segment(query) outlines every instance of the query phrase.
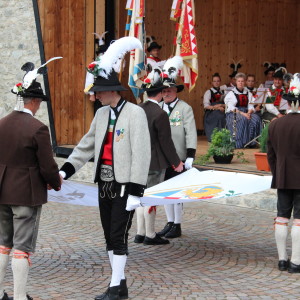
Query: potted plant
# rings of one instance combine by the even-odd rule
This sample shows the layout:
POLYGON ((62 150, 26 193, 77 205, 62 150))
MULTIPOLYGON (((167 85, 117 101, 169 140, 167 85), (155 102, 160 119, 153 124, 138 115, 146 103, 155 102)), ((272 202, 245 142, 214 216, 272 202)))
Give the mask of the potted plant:
POLYGON ((224 128, 222 129, 215 128, 212 135, 211 140, 207 155, 209 157, 213 156, 215 163, 223 164, 227 164, 231 163, 231 161, 234 155, 235 144, 233 140, 229 130, 224 128))
POLYGON ((270 169, 267 158, 267 148, 268 132, 268 128, 269 124, 266 124, 266 125, 262 130, 259 140, 260 148, 260 152, 254 153, 256 162, 257 170, 264 171, 270 171, 270 169))

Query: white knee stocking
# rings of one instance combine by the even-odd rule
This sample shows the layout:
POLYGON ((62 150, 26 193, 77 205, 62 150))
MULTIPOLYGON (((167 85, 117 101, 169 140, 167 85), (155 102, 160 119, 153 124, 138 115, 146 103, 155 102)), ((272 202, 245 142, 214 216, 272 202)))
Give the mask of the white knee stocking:
POLYGON ((137 223, 137 234, 143 236, 145 236, 146 232, 145 225, 144 211, 144 207, 138 207, 137 209, 136 207, 137 223))
POLYGON ((12 267, 14 282, 14 300, 25 300, 27 299, 26 292, 26 286, 28 277, 29 269, 29 262, 27 258, 17 258, 13 257, 12 262, 12 267))
POLYGON ((275 236, 277 248, 278 252, 279 260, 286 260, 287 262, 288 257, 286 249, 287 238, 288 232, 288 225, 289 219, 285 218, 277 217, 275 221, 275 236))
POLYGON ((125 279, 124 273, 125 268, 127 259, 127 255, 113 255, 113 261, 112 276, 111 280, 110 287, 117 286, 121 285, 120 284, 121 279, 125 279), (124 278, 122 278, 123 276, 124 278))
POLYGON ((164 205, 165 210, 167 218, 167 221, 170 222, 174 222, 175 218, 174 211, 174 204, 166 204, 168 205, 164 205))
POLYGON ((174 207, 175 218, 174 223, 176 224, 180 224, 182 223, 182 219, 183 205, 182 203, 177 203, 179 204, 175 204, 174 207))
POLYGON ((297 265, 300 265, 300 219, 295 219, 293 224, 291 232, 292 242, 292 251, 291 262, 297 265))
POLYGON ((0 253, 0 298, 1 300, 4 294, 4 288, 3 284, 6 273, 6 271, 9 261, 9 249, 8 254, 6 254, 0 253))
POLYGON ((149 211, 150 207, 145 207, 144 210, 145 223, 146 231, 146 236, 150 238, 154 238, 156 236, 155 229, 155 221, 156 213, 154 208, 151 212, 150 214, 149 211))

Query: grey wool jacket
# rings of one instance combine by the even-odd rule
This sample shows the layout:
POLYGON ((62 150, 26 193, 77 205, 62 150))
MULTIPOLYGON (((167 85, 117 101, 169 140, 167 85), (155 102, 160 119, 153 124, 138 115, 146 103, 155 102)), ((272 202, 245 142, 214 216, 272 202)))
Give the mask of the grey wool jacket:
MULTIPOLYGON (((147 119, 143 109, 132 103, 126 102, 121 109, 113 129, 113 168, 115 179, 118 183, 126 185, 126 188, 129 194, 137 196, 142 196, 146 185, 151 157, 150 137, 148 127, 147 119)), ((88 132, 74 149, 61 170, 65 171, 67 175, 66 179, 71 176, 83 166, 87 162, 94 157, 94 181, 99 182, 99 171, 100 161, 108 127, 110 112, 110 106, 105 106, 98 110, 93 120, 88 132)))
MULTIPOLYGON (((194 158, 197 147, 197 133, 195 121, 193 112, 192 107, 182 100, 179 100, 174 107, 169 117, 172 138, 178 155, 182 161, 185 161, 187 157, 192 157, 194 158)), ((165 105, 162 100, 160 104, 161 108, 165 105)))

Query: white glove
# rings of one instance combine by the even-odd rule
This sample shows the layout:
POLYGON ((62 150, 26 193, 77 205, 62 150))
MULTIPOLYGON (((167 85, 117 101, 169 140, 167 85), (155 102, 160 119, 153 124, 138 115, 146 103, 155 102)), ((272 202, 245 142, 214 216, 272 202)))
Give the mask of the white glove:
POLYGON ((194 166, 192 166, 194 159, 190 157, 188 157, 185 162, 185 169, 188 170, 192 168, 194 166))
POLYGON ((127 211, 131 211, 138 207, 142 206, 140 201, 140 197, 131 195, 128 195, 127 203, 126 208, 127 211))

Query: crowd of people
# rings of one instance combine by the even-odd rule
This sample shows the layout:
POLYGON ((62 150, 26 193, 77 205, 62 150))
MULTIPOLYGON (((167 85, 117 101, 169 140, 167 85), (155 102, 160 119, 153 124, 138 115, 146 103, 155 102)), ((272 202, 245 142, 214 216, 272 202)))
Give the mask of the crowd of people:
MULTIPOLYGON (((0 137, 3 142, 0 148, 0 300, 29 300, 33 298, 25 293, 30 264, 29 257, 35 250, 42 205, 47 202, 47 189, 60 190, 64 180, 68 179, 93 157, 94 159, 94 182, 98 184, 98 194, 100 217, 106 243, 106 249, 111 268, 111 277, 108 289, 94 299, 111 300, 128 299, 128 290, 125 273, 128 254, 128 236, 135 210, 137 217, 137 233, 133 242, 145 245, 162 245, 170 243, 168 239, 181 236, 182 204, 165 205, 167 224, 156 234, 155 226, 156 206, 142 207, 140 199, 146 189, 192 168, 197 146, 197 134, 193 109, 178 96, 185 87, 175 81, 182 64, 182 57, 173 57, 162 63, 157 54, 161 46, 153 40, 148 48, 150 66, 142 88, 146 95, 144 103, 138 105, 128 102, 120 93, 126 89, 120 82, 113 66, 103 64, 112 50, 124 53, 122 48, 132 42, 136 49, 136 41, 129 37, 118 40, 109 47, 104 54, 89 65, 88 72, 93 75, 87 79, 86 90, 93 101, 99 101, 101 105, 95 112, 95 116, 88 131, 59 170, 53 157, 48 128, 33 117, 38 110, 42 101, 48 100, 36 79, 39 73, 30 62, 23 65, 22 69, 32 80, 16 84, 12 90, 17 96, 17 105, 14 111, 0 121, 0 137), (14 298, 8 296, 3 285, 11 251, 14 283, 14 298)), ((292 158, 300 151, 298 146, 288 147, 288 139, 300 136, 298 121, 299 93, 285 97, 283 85, 283 68, 268 70, 265 86, 270 83, 269 71, 273 73, 273 85, 267 89, 267 103, 255 103, 255 77, 234 71, 228 86, 221 86, 221 78, 217 73, 212 76, 212 88, 204 94, 205 128, 209 141, 213 128, 227 127, 235 138, 237 148, 243 147, 259 134, 262 127, 262 120, 278 119, 291 112, 282 122, 272 122, 270 128, 269 159, 273 175, 272 187, 278 188, 278 215, 275 226, 275 233, 279 256, 278 269, 300 274, 299 177, 293 175, 298 166, 291 161, 285 160, 284 153, 288 152, 292 158), (294 221, 292 232, 293 244, 291 263, 286 252, 287 227, 294 206, 294 221), (286 179, 281 173, 288 174, 285 164, 293 170, 286 179), (277 142, 282 135, 287 140, 284 144, 277 142), (285 128, 289 128, 289 134, 285 134, 285 128), (284 100, 288 106, 283 110, 284 100), (290 148, 285 150, 280 147, 290 148)))
POLYGON ((207 139, 210 143, 212 133, 215 128, 225 128, 229 129, 235 141, 236 148, 252 147, 256 147, 256 138, 259 136, 264 125, 277 118, 284 116, 287 110, 287 101, 281 97, 287 91, 290 77, 285 68, 276 63, 276 66, 269 64, 265 72, 266 81, 259 86, 259 88, 255 87, 255 75, 238 72, 239 65, 232 65, 236 68, 230 76, 230 82, 225 85, 221 85, 221 76, 216 72, 212 77, 212 87, 204 93, 203 104, 205 112, 204 117, 204 128, 207 139), (257 97, 260 92, 263 97, 257 97))

